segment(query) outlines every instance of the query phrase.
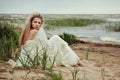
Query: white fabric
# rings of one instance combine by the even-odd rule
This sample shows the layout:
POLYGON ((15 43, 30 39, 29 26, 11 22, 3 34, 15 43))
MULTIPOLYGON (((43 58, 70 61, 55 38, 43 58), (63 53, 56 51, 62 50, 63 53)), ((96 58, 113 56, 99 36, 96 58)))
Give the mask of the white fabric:
MULTIPOLYGON (((23 59, 25 62, 27 59, 27 57, 22 53, 25 53, 27 50, 29 53, 30 57, 34 57, 36 52, 36 46, 37 48, 37 49, 40 53, 40 51, 43 47, 47 48, 48 59, 48 63, 49 65, 49 61, 50 58, 52 62, 53 61, 55 56, 56 56, 55 63, 55 65, 63 65, 67 66, 76 64, 78 62, 79 58, 75 53, 68 45, 65 41, 58 36, 56 35, 52 36, 48 41, 47 36, 45 32, 43 27, 41 27, 35 37, 36 38, 32 40, 28 40, 21 48, 21 53, 19 58, 23 59)), ((19 60, 17 60, 15 66, 22 66, 19 60)))
POLYGON ((48 41, 47 36, 43 27, 42 25, 41 27, 36 35, 36 37, 34 38, 36 38, 47 41, 47 39, 48 41))

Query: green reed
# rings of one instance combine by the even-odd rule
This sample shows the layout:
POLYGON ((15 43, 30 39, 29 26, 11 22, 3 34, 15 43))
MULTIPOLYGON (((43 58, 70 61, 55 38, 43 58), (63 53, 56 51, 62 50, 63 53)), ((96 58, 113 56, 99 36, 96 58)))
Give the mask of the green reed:
POLYGON ((101 68, 101 74, 102 80, 105 80, 105 56, 102 50, 100 50, 100 54, 102 54, 102 58, 103 64, 101 68))
MULTIPOLYGON (((27 50, 24 48, 23 47, 24 52, 21 52, 21 55, 23 55, 19 57, 19 60, 23 67, 27 69, 32 68, 37 68, 39 66, 42 59, 41 56, 41 49, 40 52, 37 46, 36 47, 31 49, 31 50, 27 50), (33 51, 36 51, 33 53, 32 51, 33 49, 37 49, 33 51)), ((42 67, 46 67, 46 61, 43 65, 42 63, 42 67)), ((46 53, 45 52, 45 54, 46 54, 46 53)))
POLYGON ((120 32, 120 22, 115 23, 113 26, 113 24, 109 24, 109 25, 105 27, 107 32, 108 31, 120 32))
POLYGON ((3 60, 9 60, 7 59, 12 57, 12 53, 13 55, 15 53, 17 48, 18 48, 18 42, 19 32, 15 31, 12 25, 11 25, 7 23, 0 23, 0 50, 1 48, 0 53, 0 59, 3 60))
POLYGON ((88 60, 89 54, 89 49, 87 48, 85 55, 85 59, 88 60))
POLYGON ((50 67, 48 69, 51 73, 53 70, 54 65, 56 60, 57 54, 55 55, 54 56, 52 61, 49 57, 50 65, 50 67))
POLYGON ((25 18, 17 18, 11 17, 1 16, 0 19, 0 21, 8 22, 13 23, 21 23, 25 22, 25 18))
POLYGON ((41 66, 43 70, 46 70, 47 66, 47 62, 48 58, 47 49, 45 48, 43 48, 43 51, 41 59, 41 66))
POLYGON ((24 48, 23 47, 24 52, 21 52, 22 57, 21 55, 19 58, 19 60, 22 65, 25 69, 33 68, 37 68, 39 65, 43 70, 47 70, 52 72, 52 68, 53 69, 56 58, 56 55, 55 55, 53 60, 50 59, 48 55, 48 51, 46 47, 43 47, 40 51, 39 48, 37 46, 31 49, 32 50, 27 50, 24 48), (34 53, 31 51, 34 49, 36 49, 34 53))
POLYGON ((103 23, 106 21, 99 19, 93 19, 81 18, 77 19, 79 18, 65 18, 61 19, 57 19, 45 20, 45 24, 49 25, 58 26, 86 26, 92 24, 96 24, 103 23))
POLYGON ((74 67, 74 69, 73 70, 69 69, 72 75, 72 80, 78 80, 78 74, 80 70, 78 67, 74 67))
POLYGON ((44 80, 63 80, 62 73, 58 72, 60 73, 50 73, 48 72, 44 74, 48 77, 44 80))
POLYGON ((40 59, 41 61, 40 60, 41 67, 43 70, 47 70, 51 72, 52 72, 54 65, 54 64, 56 60, 57 55, 54 55, 53 59, 52 60, 50 56, 49 58, 49 54, 48 49, 49 48, 45 47, 42 49, 42 53, 40 57, 42 58, 40 59))
POLYGON ((78 42, 73 34, 65 33, 65 31, 62 35, 58 35, 69 44, 72 44, 78 42))

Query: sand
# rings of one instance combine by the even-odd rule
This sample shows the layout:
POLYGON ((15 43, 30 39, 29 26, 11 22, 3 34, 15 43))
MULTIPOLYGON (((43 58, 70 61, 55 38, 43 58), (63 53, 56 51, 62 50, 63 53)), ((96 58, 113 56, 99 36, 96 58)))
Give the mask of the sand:
MULTIPOLYGON (((73 79, 72 75, 70 71, 72 71, 72 72, 77 69, 79 70, 76 77, 78 78, 75 80, 120 80, 120 47, 106 46, 102 46, 86 43, 76 43, 78 44, 73 44, 69 46, 77 53, 77 54, 84 63, 85 65, 84 67, 80 66, 76 67, 67 67, 57 66, 53 68, 53 72, 56 73, 61 73, 62 77, 63 75, 63 80, 73 80, 73 79), (87 58, 87 54, 88 52, 88 56, 87 58)), ((13 69, 8 63, 9 62, 0 62, 0 80, 43 80, 46 76, 45 74, 49 72, 46 69, 45 71, 43 70, 39 67, 36 69, 32 69, 28 70, 21 68, 17 68, 13 69)), ((48 80, 50 80, 49 78, 48 80)))

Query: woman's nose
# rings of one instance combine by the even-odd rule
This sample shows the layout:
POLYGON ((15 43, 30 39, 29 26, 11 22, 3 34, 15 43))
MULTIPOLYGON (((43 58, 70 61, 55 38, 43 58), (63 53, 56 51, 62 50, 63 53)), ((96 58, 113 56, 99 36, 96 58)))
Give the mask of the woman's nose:
POLYGON ((39 26, 39 23, 36 23, 37 26, 39 26))

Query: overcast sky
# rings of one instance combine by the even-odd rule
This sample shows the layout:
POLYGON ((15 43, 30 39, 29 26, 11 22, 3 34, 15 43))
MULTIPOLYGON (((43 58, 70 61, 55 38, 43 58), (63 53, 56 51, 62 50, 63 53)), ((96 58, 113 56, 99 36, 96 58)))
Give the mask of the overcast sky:
POLYGON ((38 11, 42 13, 55 14, 120 14, 120 0, 0 0, 0 13, 31 13, 35 11, 38 11))

